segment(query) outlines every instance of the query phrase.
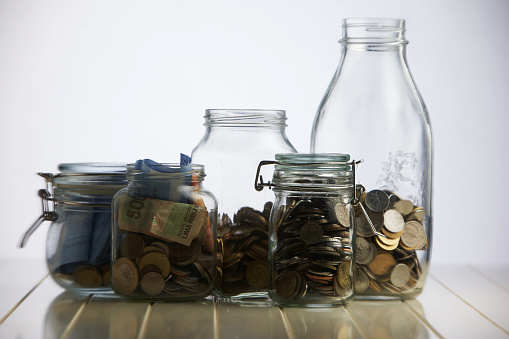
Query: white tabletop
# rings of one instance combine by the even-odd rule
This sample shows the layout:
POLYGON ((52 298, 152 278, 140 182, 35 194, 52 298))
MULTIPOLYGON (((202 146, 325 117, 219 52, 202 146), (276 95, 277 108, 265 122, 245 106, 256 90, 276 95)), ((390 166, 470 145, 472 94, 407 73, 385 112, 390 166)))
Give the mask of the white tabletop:
POLYGON ((509 266, 499 267, 450 266, 432 265, 431 272, 423 293, 417 299, 404 301, 363 301, 355 300, 346 306, 330 308, 283 308, 268 302, 250 305, 224 302, 213 298, 192 302, 170 303, 150 303, 134 302, 111 295, 106 297, 98 295, 78 295, 67 292, 55 284, 47 274, 43 262, 23 260, 15 261, 0 260, 0 338, 221 338, 467 338, 509 338, 509 266))

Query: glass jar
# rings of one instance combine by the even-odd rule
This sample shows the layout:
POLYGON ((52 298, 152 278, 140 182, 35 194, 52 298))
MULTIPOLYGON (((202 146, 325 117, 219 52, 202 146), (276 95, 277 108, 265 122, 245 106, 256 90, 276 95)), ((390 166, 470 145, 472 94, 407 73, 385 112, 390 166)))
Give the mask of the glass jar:
POLYGON ((46 251, 46 263, 51 276, 56 283, 71 291, 82 293, 92 293, 111 292, 110 281, 111 237, 111 204, 114 194, 120 189, 125 186, 127 181, 125 176, 126 164, 90 163, 69 163, 59 165, 59 173, 55 174, 47 173, 39 173, 46 181, 46 188, 38 191, 42 200, 43 212, 39 218, 29 229, 24 236, 20 247, 24 247, 29 237, 45 219, 52 222, 47 234, 46 251))
POLYGON ((352 205, 355 201, 354 179, 355 175, 355 162, 351 162, 348 154, 277 154, 275 162, 261 162, 259 167, 269 163, 276 163, 272 183, 255 184, 257 190, 266 186, 273 187, 275 198, 269 225, 270 236, 269 251, 269 297, 279 304, 294 306, 330 306, 345 304, 353 298, 354 290, 354 261, 355 249, 351 247, 354 242, 354 214, 352 205))
POLYGON ((215 240, 217 204, 214 196, 202 187, 205 174, 203 165, 159 164, 147 159, 127 166, 128 186, 119 191, 115 196, 112 203, 113 219, 113 249, 111 275, 112 287, 115 293, 129 298, 151 301, 174 301, 199 299, 209 295, 214 285, 216 261, 216 244, 215 240))
POLYGON ((432 135, 428 112, 408 68, 406 57, 405 21, 398 19, 368 18, 348 18, 343 21, 342 53, 338 68, 316 114, 311 139, 311 152, 334 152, 340 150, 365 160, 366 164, 360 168, 357 177, 368 192, 356 210, 357 247, 363 247, 358 253, 363 257, 357 261, 360 271, 369 277, 369 287, 365 290, 356 290, 356 296, 363 298, 413 298, 422 292, 428 272, 431 254, 432 214, 432 135))
MULTIPOLYGON (((286 112, 281 110, 232 110, 210 109, 206 111, 205 119, 206 133, 192 153, 192 161, 206 165, 209 176, 207 184, 218 200, 218 281, 214 292, 218 297, 238 299, 250 297, 267 297, 267 279, 252 279, 252 272, 261 270, 267 277, 268 247, 268 223, 273 197, 269 192, 256 192, 253 188, 253 182, 251 168, 256 168, 260 159, 273 159, 276 153, 296 152, 285 135, 286 119, 286 112)), ((261 173, 267 176, 272 174, 268 170, 261 173)))

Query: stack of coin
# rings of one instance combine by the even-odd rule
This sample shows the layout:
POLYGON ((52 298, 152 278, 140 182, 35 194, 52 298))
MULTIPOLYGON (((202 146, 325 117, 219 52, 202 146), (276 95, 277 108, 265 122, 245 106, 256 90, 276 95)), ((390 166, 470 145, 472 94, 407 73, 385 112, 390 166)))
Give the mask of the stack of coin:
POLYGON ((272 202, 267 202, 262 212, 249 207, 242 207, 235 214, 232 219, 226 214, 222 216, 219 228, 218 255, 218 278, 217 285, 218 293, 223 297, 230 297, 248 293, 254 293, 266 291, 268 286, 268 222, 272 206, 272 202))
POLYGON ((350 213, 344 202, 323 198, 299 199, 287 198, 287 202, 275 219, 276 244, 273 254, 273 265, 272 284, 277 301, 301 303, 307 300, 318 303, 322 300, 327 303, 337 298, 343 298, 351 294, 353 286, 351 262, 352 258, 350 220, 350 213))
POLYGON ((356 224, 356 261, 357 265, 355 289, 356 295, 385 294, 399 294, 409 291, 415 287, 421 276, 422 271, 416 251, 426 249, 428 245, 427 233, 423 224, 425 209, 414 205, 410 200, 402 200, 392 192, 375 189, 363 195, 359 205, 355 206, 356 224), (369 221, 375 226, 376 234, 371 228, 369 221))
POLYGON ((212 254, 203 250, 200 242, 196 239, 188 246, 173 242, 164 241, 160 239, 139 233, 122 231, 123 237, 117 247, 115 259, 112 269, 112 281, 114 290, 123 295, 131 297, 166 299, 181 299, 198 297, 207 295, 213 286, 214 268, 211 264, 213 260, 212 254))

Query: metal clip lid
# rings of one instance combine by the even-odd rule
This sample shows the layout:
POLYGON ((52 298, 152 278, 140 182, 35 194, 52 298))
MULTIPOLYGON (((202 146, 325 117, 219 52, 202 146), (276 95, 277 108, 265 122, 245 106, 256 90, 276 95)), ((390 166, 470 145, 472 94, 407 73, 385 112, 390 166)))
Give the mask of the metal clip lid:
POLYGON ((41 199, 42 213, 39 217, 28 229, 24 234, 19 244, 19 248, 23 248, 26 244, 29 238, 36 229, 41 225, 43 221, 55 221, 57 218, 57 214, 55 213, 52 184, 54 175, 50 173, 38 173, 38 175, 44 178, 46 183, 46 188, 38 190, 38 195, 41 199))

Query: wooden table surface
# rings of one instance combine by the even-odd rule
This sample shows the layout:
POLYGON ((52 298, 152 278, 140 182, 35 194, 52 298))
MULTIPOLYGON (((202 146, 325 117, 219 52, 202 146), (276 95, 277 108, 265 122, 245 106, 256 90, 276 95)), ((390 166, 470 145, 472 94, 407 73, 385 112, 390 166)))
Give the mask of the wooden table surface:
POLYGON ((62 289, 51 280, 42 261, 32 260, 13 260, 0 259, 0 338, 233 338, 472 338, 509 338, 509 266, 498 267, 492 266, 482 267, 462 265, 431 265, 431 272, 423 293, 417 299, 406 301, 363 301, 355 300, 346 306, 331 308, 282 308, 267 302, 250 305, 224 302, 213 298, 192 302, 168 303, 150 303, 134 302, 111 295, 76 295, 62 289))

